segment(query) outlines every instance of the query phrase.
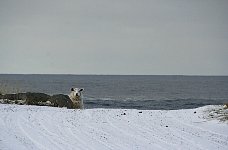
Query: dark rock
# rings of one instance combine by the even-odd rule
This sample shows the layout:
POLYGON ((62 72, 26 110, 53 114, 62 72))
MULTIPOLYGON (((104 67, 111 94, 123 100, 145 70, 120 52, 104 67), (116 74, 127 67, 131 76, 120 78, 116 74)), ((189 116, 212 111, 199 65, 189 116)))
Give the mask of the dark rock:
POLYGON ((25 99, 23 100, 17 100, 16 99, 15 104, 21 105, 24 105, 26 101, 25 99))
POLYGON ((168 127, 167 125, 166 127, 168 127))
MULTIPOLYGON (((32 102, 28 101, 31 100, 32 99, 28 96, 30 98, 28 100, 27 98, 27 93, 19 93, 15 94, 9 94, 1 95, 0 98, 1 99, 3 100, 2 103, 11 104, 18 104, 22 105, 26 103, 25 102, 27 99, 29 104, 30 103, 32 102)), ((29 95, 31 94, 28 94, 29 95)))
POLYGON ((10 104, 10 101, 7 99, 0 99, 0 103, 3 104, 10 104))
POLYGON ((17 93, 17 96, 18 100, 26 100, 26 96, 27 98, 26 93, 17 93))
POLYGON ((74 108, 73 104, 70 98, 69 97, 69 96, 61 94, 56 94, 58 95, 54 95, 50 97, 49 101, 52 103, 53 103, 54 107, 66 107, 71 109, 74 108))
POLYGON ((25 100, 26 98, 26 93, 18 93, 16 94, 8 94, 2 95, 0 99, 4 99, 13 100, 25 100))
POLYGON ((51 96, 44 93, 36 93, 29 92, 25 93, 9 94, 2 95, 1 93, 0 95, 0 99, 1 99, 0 103, 9 104, 14 104, 25 105, 23 104, 32 105, 47 106, 62 107, 66 107, 70 109, 79 109, 81 108, 80 101, 76 101, 72 102, 72 100, 67 95, 59 94, 51 96))
POLYGON ((43 105, 41 104, 49 100, 50 98, 50 96, 46 94, 42 93, 32 93, 28 92, 27 94, 26 92, 26 104, 29 105, 43 105))
POLYGON ((138 112, 141 113, 142 113, 142 111, 138 112))
POLYGON ((193 112, 196 113, 196 112, 197 111, 193 112))
POLYGON ((17 98, 17 94, 5 94, 4 96, 3 94, 3 99, 14 100, 18 99, 17 98))

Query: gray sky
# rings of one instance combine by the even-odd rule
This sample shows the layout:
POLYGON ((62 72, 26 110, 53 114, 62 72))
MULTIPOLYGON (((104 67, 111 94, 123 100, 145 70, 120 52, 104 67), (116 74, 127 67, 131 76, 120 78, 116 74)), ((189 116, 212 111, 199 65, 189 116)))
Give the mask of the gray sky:
POLYGON ((95 0, 35 0, 0 0, 0 73, 46 73, 81 74, 152 74, 197 75, 228 75, 228 0, 95 0))

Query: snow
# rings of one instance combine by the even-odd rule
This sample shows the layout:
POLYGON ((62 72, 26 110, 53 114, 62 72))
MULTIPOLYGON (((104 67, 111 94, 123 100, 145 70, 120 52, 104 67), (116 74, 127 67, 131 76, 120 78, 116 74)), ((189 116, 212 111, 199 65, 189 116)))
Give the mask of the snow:
POLYGON ((145 150, 150 149, 175 149, 196 149, 209 149, 213 150, 218 149, 228 150, 228 124, 215 119, 207 119, 208 109, 212 108, 214 109, 220 106, 207 106, 195 109, 177 110, 146 110, 124 109, 96 109, 74 110, 70 109, 41 106, 11 105, 0 104, 0 150, 71 150, 79 149, 80 150, 88 150, 97 149, 101 150, 112 149, 121 149, 128 150, 141 149, 145 150))

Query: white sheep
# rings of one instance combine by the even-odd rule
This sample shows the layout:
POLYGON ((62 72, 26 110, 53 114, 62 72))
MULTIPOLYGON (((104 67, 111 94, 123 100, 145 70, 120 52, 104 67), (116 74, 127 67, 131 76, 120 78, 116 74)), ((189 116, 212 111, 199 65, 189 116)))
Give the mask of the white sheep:
POLYGON ((69 96, 69 97, 71 100, 73 104, 73 108, 77 108, 84 109, 83 99, 82 96, 82 91, 85 89, 81 88, 71 88, 71 92, 69 96))

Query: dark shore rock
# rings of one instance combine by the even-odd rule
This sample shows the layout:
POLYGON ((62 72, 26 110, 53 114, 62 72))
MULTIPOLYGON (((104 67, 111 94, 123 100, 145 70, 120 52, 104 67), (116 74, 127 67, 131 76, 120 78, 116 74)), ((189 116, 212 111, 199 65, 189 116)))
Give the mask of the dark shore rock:
POLYGON ((2 99, 14 100, 18 99, 17 96, 17 94, 6 94, 2 96, 2 99))
POLYGON ((50 97, 51 99, 51 96, 43 93, 33 93, 29 92, 27 93, 26 94, 26 102, 24 102, 28 105, 45 105, 46 102, 49 101, 50 97))
POLYGON ((45 103, 50 99, 50 96, 46 94, 42 93, 36 93, 26 92, 28 93, 24 93, 8 94, 0 95, 1 103, 8 104, 17 104, 21 105, 25 104, 30 105, 46 105, 45 103), (42 104, 43 102, 44 104, 42 104))
POLYGON ((16 94, 9 94, 1 95, 0 99, 4 99, 13 100, 25 100, 26 98, 26 93, 18 93, 16 94))
POLYGON ((54 95, 50 97, 49 101, 52 103, 53 103, 54 107, 66 107, 70 109, 74 108, 73 107, 73 104, 70 98, 69 97, 69 96, 61 94, 56 94, 58 95, 54 95))
POLYGON ((7 104, 30 105, 46 106, 59 107, 66 107, 69 109, 79 109, 81 108, 80 103, 80 101, 72 102, 68 95, 59 94, 51 96, 47 94, 43 93, 36 93, 29 92, 25 93, 9 94, 1 95, 0 93, 0 103, 7 104))

